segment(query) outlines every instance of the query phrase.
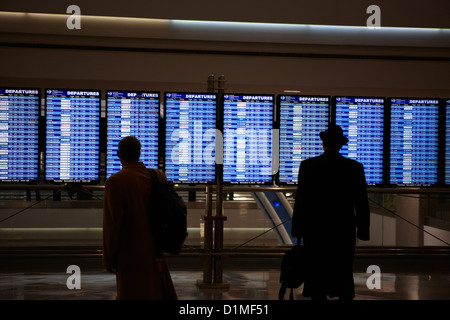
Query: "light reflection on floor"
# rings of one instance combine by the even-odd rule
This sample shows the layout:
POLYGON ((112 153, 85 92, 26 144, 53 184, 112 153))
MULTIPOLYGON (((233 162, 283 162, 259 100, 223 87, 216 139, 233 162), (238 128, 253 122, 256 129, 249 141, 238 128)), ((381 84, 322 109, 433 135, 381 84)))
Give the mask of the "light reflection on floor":
MULTIPOLYGON (((25 272, 16 272, 0 273, 0 300, 108 300, 115 299, 115 276, 100 270, 96 272, 85 272, 81 274, 81 289, 68 290, 66 282, 69 275, 64 273, 42 272, 35 273, 25 272)), ((202 271, 172 271, 172 277, 179 299, 186 300, 277 300, 279 287, 279 270, 264 270, 262 271, 225 271, 223 280, 230 285, 228 289, 200 289, 198 285, 203 276, 202 271)), ((406 300, 429 299, 450 299, 450 275, 437 275, 433 276, 416 274, 382 274, 381 289, 368 289, 366 282, 369 275, 362 273, 354 273, 356 300, 406 300)), ((294 291, 296 300, 306 299, 301 296, 302 286, 294 291)))

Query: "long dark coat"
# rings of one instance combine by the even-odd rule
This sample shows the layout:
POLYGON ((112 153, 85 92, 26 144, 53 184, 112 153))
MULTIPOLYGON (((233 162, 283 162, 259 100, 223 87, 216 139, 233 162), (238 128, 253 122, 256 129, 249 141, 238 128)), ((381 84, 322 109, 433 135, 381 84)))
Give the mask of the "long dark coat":
MULTIPOLYGON (((116 272, 117 294, 117 299, 157 299, 177 299, 169 271, 164 260, 157 262, 157 256, 148 218, 149 214, 149 197, 151 190, 151 179, 150 174, 144 164, 140 162, 133 165, 124 165, 122 169, 108 178, 105 184, 103 227, 103 265, 108 270, 116 272)), ((163 172, 159 171, 159 181, 168 182, 163 172)))
POLYGON ((303 296, 322 297, 326 295, 331 297, 354 298, 353 260, 356 236, 362 240, 369 240, 369 231, 370 215, 363 164, 356 161, 343 157, 336 151, 327 151, 320 156, 302 161, 299 168, 298 185, 293 216, 292 237, 302 238, 308 255, 307 264, 308 272, 303 291, 303 296))

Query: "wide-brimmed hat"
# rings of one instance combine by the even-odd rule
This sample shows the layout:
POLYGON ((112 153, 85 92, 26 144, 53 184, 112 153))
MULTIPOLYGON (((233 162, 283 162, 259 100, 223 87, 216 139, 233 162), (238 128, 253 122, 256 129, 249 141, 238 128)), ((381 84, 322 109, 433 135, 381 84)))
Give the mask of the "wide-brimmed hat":
POLYGON ((348 143, 348 138, 343 135, 343 131, 341 127, 338 125, 329 125, 328 129, 324 132, 320 132, 320 136, 321 140, 328 144, 335 145, 344 145, 348 143))

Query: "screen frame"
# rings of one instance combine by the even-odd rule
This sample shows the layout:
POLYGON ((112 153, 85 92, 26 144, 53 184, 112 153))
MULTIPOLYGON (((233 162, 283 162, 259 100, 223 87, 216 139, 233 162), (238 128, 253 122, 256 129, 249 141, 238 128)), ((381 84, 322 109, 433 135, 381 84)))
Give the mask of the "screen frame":
POLYGON ((38 125, 37 134, 37 146, 38 150, 37 161, 37 166, 35 169, 36 177, 38 178, 25 181, 16 181, 0 180, 0 184, 21 184, 34 185, 38 184, 41 180, 41 153, 43 145, 42 133, 43 125, 43 118, 41 113, 42 109, 42 92, 41 88, 33 87, 26 87, 2 86, 0 89, 23 90, 37 90, 38 104, 37 109, 38 107, 37 127, 38 125))
POLYGON ((333 96, 332 101, 331 114, 332 124, 336 124, 337 112, 337 98, 364 99, 383 99, 383 139, 382 148, 383 152, 382 157, 382 163, 381 178, 379 183, 373 183, 369 184, 366 180, 367 186, 374 187, 382 187, 387 185, 389 180, 389 169, 390 157, 389 159, 390 145, 389 140, 388 140, 390 132, 390 109, 388 105, 388 100, 389 98, 381 96, 376 95, 372 96, 366 95, 336 95, 338 96, 333 96))
POLYGON ((158 142, 157 153, 157 164, 159 168, 161 154, 161 150, 160 146, 161 142, 161 124, 162 120, 161 113, 161 101, 162 99, 160 91, 135 90, 113 90, 107 89, 109 90, 105 90, 105 124, 104 141, 105 163, 105 180, 108 179, 107 173, 108 171, 108 158, 107 160, 108 152, 108 120, 108 92, 131 93, 138 93, 140 94, 145 93, 158 94, 158 131, 157 138, 158 142))
MULTIPOLYGON (((311 95, 289 94, 278 94, 276 100, 276 115, 275 128, 279 130, 279 139, 278 162, 278 168, 277 172, 275 176, 275 183, 279 186, 294 186, 298 185, 298 182, 281 182, 279 173, 280 173, 281 154, 280 150, 281 144, 281 107, 280 105, 282 96, 297 97, 301 97, 324 98, 328 98, 328 109, 327 128, 331 122, 332 102, 332 97, 328 95, 311 95)), ((319 135, 317 139, 320 139, 319 135)))
MULTIPOLYGON (((163 99, 163 110, 162 112, 163 118, 161 122, 161 126, 162 130, 160 130, 161 134, 162 142, 160 145, 160 168, 166 173, 167 166, 166 159, 166 149, 167 145, 166 141, 167 123, 166 113, 167 111, 167 94, 179 94, 186 95, 190 94, 197 95, 214 95, 215 97, 214 101, 216 105, 215 114, 215 127, 216 133, 218 128, 218 117, 217 112, 219 105, 219 94, 211 92, 199 92, 191 91, 193 92, 179 91, 175 90, 173 91, 165 91, 163 99)), ((205 181, 196 181, 192 180, 186 181, 175 181, 169 180, 175 184, 186 185, 212 185, 217 183, 217 164, 215 161, 214 168, 214 179, 205 181)), ((217 151, 215 148, 215 155, 217 151)), ((217 143, 215 145, 217 148, 217 143)))
POLYGON ((440 141, 442 138, 440 137, 441 129, 441 116, 442 104, 440 98, 426 97, 397 96, 393 97, 387 97, 386 103, 388 107, 389 121, 389 130, 388 135, 386 140, 388 143, 389 149, 387 157, 388 159, 387 165, 388 169, 388 174, 386 184, 389 187, 393 188, 397 187, 414 188, 435 188, 440 186, 441 177, 440 166, 440 141), (390 168, 391 166, 391 147, 392 141, 391 141, 392 109, 392 99, 411 100, 437 100, 438 116, 438 121, 437 125, 438 129, 437 146, 437 166, 436 168, 437 172, 437 176, 436 183, 429 184, 421 183, 413 183, 409 184, 399 183, 392 183, 391 180, 390 168))
POLYGON ((63 184, 71 184, 90 185, 94 185, 99 184, 101 177, 100 178, 101 170, 101 163, 100 165, 101 157, 101 138, 102 134, 101 131, 101 127, 102 91, 99 89, 84 89, 62 88, 45 88, 44 92, 45 108, 45 118, 43 132, 43 142, 44 162, 43 171, 44 179, 45 183, 58 185, 63 184), (86 91, 99 92, 98 101, 99 99, 98 110, 98 134, 97 136, 98 142, 97 161, 98 159, 97 172, 97 180, 83 181, 61 180, 54 180, 48 179, 46 174, 47 170, 47 140, 48 102, 48 90, 69 91, 86 91))
MULTIPOLYGON (((272 96, 272 112, 271 135, 276 126, 276 99, 275 94, 253 93, 227 93, 222 94, 222 129, 221 127, 223 142, 222 144, 223 148, 223 162, 225 162, 225 137, 224 133, 225 127, 224 123, 225 117, 225 95, 240 96, 244 95, 247 96, 272 96)), ((275 182, 275 175, 273 172, 274 159, 273 150, 274 144, 272 135, 272 140, 271 145, 272 147, 271 152, 272 164, 271 169, 272 173, 270 181, 258 181, 252 182, 244 181, 240 182, 224 181, 224 169, 222 169, 221 177, 223 185, 228 186, 237 186, 246 185, 250 186, 257 185, 264 185, 262 186, 273 185, 275 182)), ((225 167, 223 163, 222 168, 225 167)))

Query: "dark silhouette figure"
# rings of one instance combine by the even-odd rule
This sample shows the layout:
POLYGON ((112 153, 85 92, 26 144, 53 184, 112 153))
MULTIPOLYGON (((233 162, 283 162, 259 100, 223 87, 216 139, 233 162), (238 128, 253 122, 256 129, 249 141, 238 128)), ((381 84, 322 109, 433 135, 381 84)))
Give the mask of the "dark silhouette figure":
POLYGON ((361 240, 369 240, 370 213, 366 188, 366 183, 363 165, 356 161, 343 157, 339 152, 342 146, 349 142, 338 125, 330 125, 326 132, 320 132, 320 137, 323 142, 324 154, 302 161, 299 168, 298 183, 293 215, 292 236, 303 240, 307 256, 306 267, 307 272, 302 295, 314 299, 324 299, 328 297, 338 297, 342 299, 354 299, 353 261, 356 236, 361 240))
MULTIPOLYGON (((108 178, 105 184, 103 227, 103 265, 108 271, 116 273, 117 293, 117 299, 153 299, 160 300, 177 298, 168 268, 163 256, 158 255, 149 222, 151 179, 150 173, 143 163, 139 161, 141 145, 137 138, 130 136, 124 138, 119 142, 118 153, 122 165, 122 169, 108 178)), ((158 177, 161 182, 167 182, 165 174, 158 170, 158 177)))

